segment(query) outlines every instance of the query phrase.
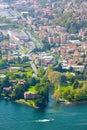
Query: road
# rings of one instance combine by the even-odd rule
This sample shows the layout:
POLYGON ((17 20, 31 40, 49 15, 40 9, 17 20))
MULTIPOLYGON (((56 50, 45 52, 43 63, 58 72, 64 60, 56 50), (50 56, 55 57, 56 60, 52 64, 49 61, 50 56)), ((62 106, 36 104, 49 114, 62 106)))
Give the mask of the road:
POLYGON ((23 25, 24 26, 24 30, 25 32, 34 43, 35 45, 35 47, 40 48, 44 47, 43 46, 42 42, 41 42, 38 40, 32 35, 30 30, 28 29, 31 28, 29 23, 27 19, 23 17, 21 13, 20 13, 16 10, 15 10, 18 15, 19 15, 24 22, 25 20, 28 25, 27 28, 23 25))
POLYGON ((30 61, 31 66, 34 71, 34 76, 38 77, 37 76, 37 72, 38 74, 37 69, 34 63, 32 62, 34 61, 30 61))

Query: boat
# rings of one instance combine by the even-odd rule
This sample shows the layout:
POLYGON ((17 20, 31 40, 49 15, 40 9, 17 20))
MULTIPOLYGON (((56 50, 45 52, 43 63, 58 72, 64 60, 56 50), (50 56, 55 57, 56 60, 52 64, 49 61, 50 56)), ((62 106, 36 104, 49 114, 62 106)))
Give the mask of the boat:
POLYGON ((53 122, 55 120, 52 118, 47 119, 37 120, 37 122, 53 122))
POLYGON ((49 122, 53 122, 54 120, 55 119, 51 118, 50 117, 49 122))

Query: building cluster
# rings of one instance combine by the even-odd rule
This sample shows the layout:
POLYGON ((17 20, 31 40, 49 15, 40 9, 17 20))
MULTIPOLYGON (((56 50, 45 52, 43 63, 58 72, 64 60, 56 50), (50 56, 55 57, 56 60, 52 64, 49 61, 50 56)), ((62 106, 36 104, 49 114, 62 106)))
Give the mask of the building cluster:
MULTIPOLYGON (((26 91, 28 92, 24 92, 24 98, 25 100, 29 100, 34 99, 37 94, 37 92, 26 91)), ((7 86, 3 87, 2 93, 6 95, 7 96, 9 94, 15 93, 14 92, 14 88, 10 86, 7 86)), ((25 86, 26 81, 24 80, 10 80, 11 83, 15 85, 15 84, 19 83, 17 84, 21 85, 25 86)), ((5 97, 5 98, 6 98, 7 97, 5 97)))
MULTIPOLYGON (((38 1, 39 0, 22 0, 24 1, 19 0, 15 0, 8 4, 5 0, 1 0, 0 9, 0 17, 4 18, 5 17, 9 20, 16 23, 18 25, 22 25, 23 30, 19 28, 15 29, 16 27, 15 25, 14 28, 6 29, 1 30, 0 37, 2 37, 2 33, 5 34, 3 35, 8 34, 10 38, 10 40, 8 44, 6 41, 2 43, 1 49, 4 50, 8 49, 11 52, 12 49, 12 56, 10 52, 8 56, 4 55, 3 54, 2 59, 7 58, 11 59, 13 57, 20 56, 21 58, 24 56, 23 52, 23 48, 27 48, 28 52, 26 56, 30 59, 35 61, 36 66, 43 66, 47 67, 49 64, 53 64, 55 61, 54 57, 50 54, 42 52, 38 52, 37 54, 31 51, 37 46, 39 47, 40 43, 37 41, 37 37, 43 44, 48 44, 50 47, 50 52, 55 53, 61 56, 61 59, 62 67, 67 69, 71 67, 75 69, 80 71, 84 70, 87 60, 87 26, 84 28, 79 29, 78 33, 72 34, 67 31, 66 27, 62 26, 61 26, 60 22, 58 25, 57 21, 61 18, 62 14, 66 14, 71 12, 72 16, 72 20, 74 19, 76 23, 80 23, 81 21, 85 21, 86 24, 87 22, 87 4, 86 0, 84 0, 80 3, 76 2, 72 0, 65 3, 63 1, 59 0, 47 0, 46 4, 45 5, 41 5, 38 1), (62 13, 59 18, 57 14, 57 13, 61 13, 62 11, 62 13), (57 22, 55 24, 54 20, 55 21, 57 22), (20 51, 20 55, 18 55, 19 53, 20 51)), ((6 26, 6 23, 2 23, 0 20, 0 26, 6 26)))
POLYGON ((38 52, 40 53, 35 54, 37 55, 33 54, 31 56, 37 67, 44 66, 46 68, 47 68, 49 64, 54 64, 55 62, 55 58, 51 55, 49 53, 43 52, 38 52))
POLYGON ((54 48, 51 48, 51 52, 60 54, 61 56, 61 60, 63 70, 64 69, 70 69, 71 67, 77 71, 83 71, 85 68, 86 63, 87 65, 87 42, 84 42, 80 43, 79 41, 75 40, 71 42, 73 42, 73 43, 68 44, 64 46, 61 46, 57 48, 58 47, 54 48))

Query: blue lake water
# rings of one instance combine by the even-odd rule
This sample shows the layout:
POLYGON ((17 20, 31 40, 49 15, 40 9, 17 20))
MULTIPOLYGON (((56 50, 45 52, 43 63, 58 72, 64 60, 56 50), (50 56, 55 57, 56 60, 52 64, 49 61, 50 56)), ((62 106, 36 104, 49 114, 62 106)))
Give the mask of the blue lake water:
POLYGON ((52 130, 87 130, 87 104, 83 104, 68 106, 62 105, 64 104, 59 105, 53 102, 49 103, 49 106, 45 109, 47 110, 41 111, 37 110, 21 104, 13 103, 9 101, 0 100, 0 130, 49 130, 47 129, 52 130), (42 120, 46 119, 48 119, 50 118, 54 118, 54 121, 52 122, 45 122, 42 120))

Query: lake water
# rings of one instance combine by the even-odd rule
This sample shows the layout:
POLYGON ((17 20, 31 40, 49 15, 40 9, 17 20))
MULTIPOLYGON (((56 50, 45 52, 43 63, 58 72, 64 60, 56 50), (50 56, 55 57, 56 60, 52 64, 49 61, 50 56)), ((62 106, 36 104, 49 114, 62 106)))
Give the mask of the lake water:
POLYGON ((13 103, 9 101, 0 100, 0 130, 87 130, 87 104, 82 104, 70 106, 66 106, 62 104, 60 105, 59 105, 54 102, 49 103, 49 106, 45 109, 47 110, 41 111, 37 110, 21 104, 13 103), (54 118, 54 121, 52 122, 45 122, 42 120, 46 119, 48 119, 50 118, 54 118))

